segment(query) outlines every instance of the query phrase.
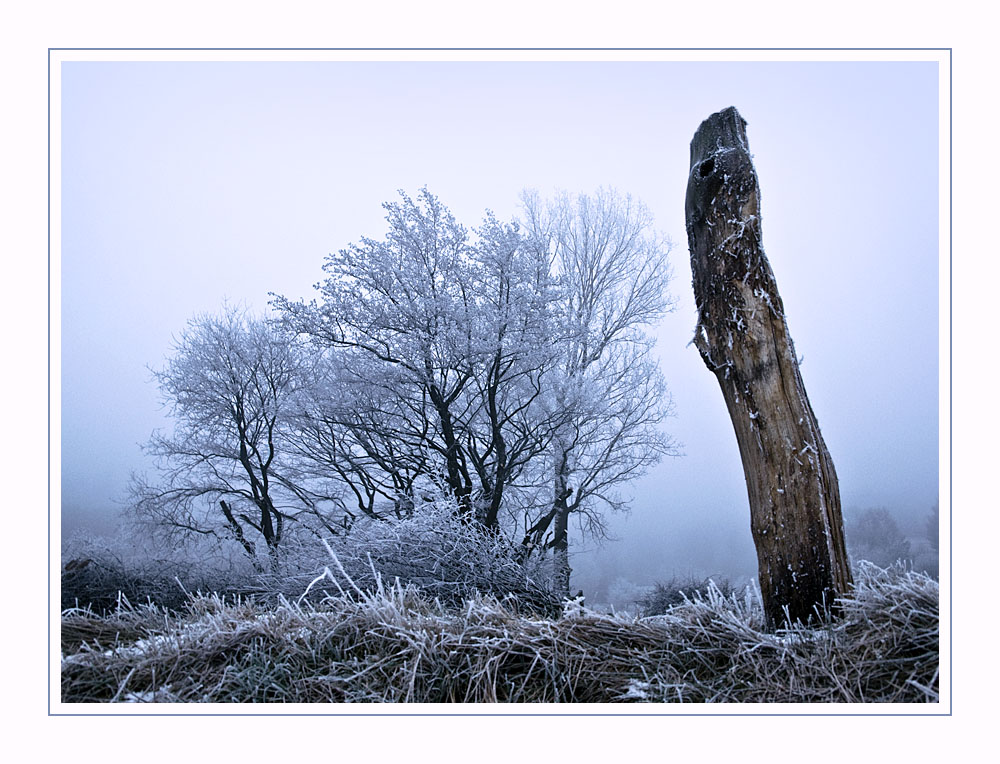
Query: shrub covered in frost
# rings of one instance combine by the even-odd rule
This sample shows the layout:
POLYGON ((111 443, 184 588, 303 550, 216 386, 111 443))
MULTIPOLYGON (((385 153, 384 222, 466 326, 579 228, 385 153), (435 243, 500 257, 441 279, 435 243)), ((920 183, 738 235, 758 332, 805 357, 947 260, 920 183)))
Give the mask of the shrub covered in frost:
POLYGON ((255 574, 249 563, 240 554, 228 555, 216 545, 191 544, 184 548, 168 550, 143 544, 141 540, 125 535, 109 538, 95 538, 80 535, 69 540, 62 548, 61 583, 60 590, 62 608, 88 608, 98 612, 108 612, 118 609, 123 600, 136 605, 149 602, 171 609, 183 608, 193 592, 237 594, 250 588, 255 574))
POLYGON ((357 589, 367 592, 375 591, 380 583, 389 587, 397 582, 445 604, 458 605, 478 594, 514 600, 521 606, 546 614, 558 614, 561 603, 550 587, 551 575, 547 561, 533 558, 523 562, 516 546, 507 539, 459 516, 453 500, 442 499, 423 504, 417 512, 405 519, 359 520, 348 532, 319 541, 305 542, 285 550, 281 568, 276 575, 262 576, 260 594, 279 592, 289 598, 298 598, 308 587, 310 600, 316 602, 324 596, 357 589))
POLYGON ((655 583, 652 589, 636 600, 641 616, 663 615, 671 608, 697 597, 706 597, 710 589, 714 587, 723 597, 729 597, 737 592, 727 579, 722 579, 717 582, 708 578, 700 580, 692 577, 686 579, 674 578, 669 581, 655 583))
POLYGON ((421 505, 419 511, 404 519, 361 519, 345 532, 324 538, 292 534, 283 544, 277 570, 257 573, 234 546, 229 556, 216 544, 211 549, 189 548, 173 553, 137 553, 124 538, 109 543, 77 542, 63 551, 62 608, 91 608, 101 613, 114 609, 122 597, 135 605, 149 601, 174 610, 184 605, 190 592, 215 593, 227 599, 250 598, 274 605, 281 596, 295 601, 308 589, 311 602, 355 588, 368 592, 396 582, 453 606, 479 594, 509 600, 508 605, 550 615, 558 614, 562 603, 550 588, 551 574, 548 561, 532 558, 523 562, 516 546, 503 536, 460 518, 453 500, 441 499, 421 505))
POLYGON ((899 527, 893 515, 886 508, 872 508, 863 511, 860 515, 848 521, 845 529, 848 551, 854 563, 864 560, 883 567, 891 565, 898 561, 910 559, 911 553, 910 543, 899 527))

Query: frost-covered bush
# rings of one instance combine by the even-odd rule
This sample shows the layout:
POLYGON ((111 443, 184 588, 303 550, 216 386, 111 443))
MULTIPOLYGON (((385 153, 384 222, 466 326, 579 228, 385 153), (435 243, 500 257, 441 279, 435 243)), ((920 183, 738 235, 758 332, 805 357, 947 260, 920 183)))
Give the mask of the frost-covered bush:
POLYGON ((310 598, 355 589, 374 591, 381 583, 389 587, 397 581, 445 604, 460 604, 476 595, 489 595, 499 599, 512 598, 525 607, 544 613, 559 613, 560 601, 550 588, 551 574, 547 561, 532 558, 522 563, 518 548, 502 535, 485 529, 480 524, 461 517, 453 500, 444 498, 420 506, 412 516, 404 519, 360 519, 349 531, 321 542, 304 543, 296 550, 287 550, 280 576, 261 579, 273 583, 272 588, 290 596, 300 596, 311 583, 310 598), (315 581, 326 570, 322 580, 315 581))
POLYGON ((881 567, 890 566, 896 562, 910 559, 911 555, 910 543, 899 527, 893 515, 886 508, 872 508, 864 511, 846 525, 846 540, 850 557, 856 563, 862 559, 881 567))
POLYGON ((924 528, 927 541, 934 551, 939 550, 939 539, 940 517, 939 504, 935 503, 931 509, 925 520, 924 528))
POLYGON ((100 613, 115 609, 123 598, 135 606, 150 601, 168 609, 180 609, 194 592, 214 593, 229 599, 240 597, 273 603, 281 596, 294 601, 308 591, 313 603, 327 595, 356 590, 370 592, 397 582, 445 605, 459 604, 480 594, 509 601, 510 606, 555 616, 560 612, 561 600, 552 592, 550 562, 533 557, 523 562, 518 547, 501 534, 488 531, 479 523, 461 518, 453 499, 443 498, 423 503, 409 518, 360 519, 348 531, 321 537, 292 529, 283 543, 275 570, 257 572, 235 544, 196 542, 167 551, 124 535, 111 540, 76 538, 62 550, 62 608, 91 608, 100 613))
POLYGON ((179 609, 197 592, 234 595, 253 588, 255 573, 246 559, 237 553, 230 554, 218 545, 193 542, 185 546, 167 549, 147 543, 125 531, 111 538, 78 535, 68 540, 61 549, 61 608, 90 608, 97 612, 108 612, 119 608, 123 601, 137 606, 150 601, 164 608, 179 609))
POLYGON ((918 571, 922 571, 935 578, 939 576, 939 526, 940 522, 939 505, 935 504, 925 518, 923 527, 924 537, 915 539, 913 543, 913 568, 918 571))
POLYGON ((658 582, 646 593, 635 601, 639 607, 641 615, 645 617, 665 614, 670 608, 680 605, 697 597, 706 598, 711 590, 728 599, 736 590, 727 579, 716 580, 709 578, 701 580, 693 578, 684 579, 674 578, 666 582, 658 582))

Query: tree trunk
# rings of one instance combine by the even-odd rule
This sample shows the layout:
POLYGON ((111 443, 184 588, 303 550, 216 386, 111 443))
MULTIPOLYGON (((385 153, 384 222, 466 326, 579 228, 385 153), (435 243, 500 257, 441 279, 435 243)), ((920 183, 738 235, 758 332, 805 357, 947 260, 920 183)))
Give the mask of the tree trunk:
POLYGON ((445 447, 445 454, 448 486, 455 496, 459 508, 460 514, 468 519, 473 519, 473 511, 471 499, 471 483, 467 470, 462 464, 462 454, 460 445, 455 434, 452 418, 448 402, 438 388, 432 384, 429 388, 429 396, 438 414, 445 447))
POLYGON ((707 118, 697 130, 691 144, 691 164, 685 209, 698 320, 694 342, 707 366, 717 377, 734 426, 745 472, 765 613, 772 628, 789 619, 807 621, 819 608, 834 606, 834 598, 847 592, 852 582, 845 546, 838 484, 835 470, 807 397, 774 276, 761 244, 759 185, 746 140, 745 121, 732 106, 707 118))
POLYGON ((225 517, 233 531, 235 538, 244 548, 256 572, 264 572, 257 558, 255 548, 252 542, 247 539, 241 527, 235 518, 229 506, 224 500, 220 500, 220 505, 225 517))
POLYGON ((570 511, 568 501, 572 491, 567 485, 567 455, 564 451, 556 471, 554 497, 554 521, 553 536, 551 544, 553 551, 553 585, 554 593, 559 597, 564 599, 569 598, 571 569, 569 564, 568 541, 568 521, 570 511))

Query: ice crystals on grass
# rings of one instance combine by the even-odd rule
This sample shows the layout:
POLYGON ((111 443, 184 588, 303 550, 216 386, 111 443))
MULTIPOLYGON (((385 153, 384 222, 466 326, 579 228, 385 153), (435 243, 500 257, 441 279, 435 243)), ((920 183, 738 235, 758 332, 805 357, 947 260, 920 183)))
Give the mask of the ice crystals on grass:
POLYGON ((627 690, 622 697, 623 700, 640 700, 642 701, 649 700, 649 691, 651 687, 649 682, 630 679, 627 690))

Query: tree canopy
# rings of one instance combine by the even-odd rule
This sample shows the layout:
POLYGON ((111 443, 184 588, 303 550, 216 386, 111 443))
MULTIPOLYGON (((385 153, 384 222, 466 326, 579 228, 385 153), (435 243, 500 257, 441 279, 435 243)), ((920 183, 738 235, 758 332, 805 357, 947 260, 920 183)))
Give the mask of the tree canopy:
POLYGON ((523 199, 524 220, 501 221, 487 210, 477 228, 465 228, 436 196, 424 189, 384 205, 387 227, 383 238, 362 238, 327 257, 315 299, 304 301, 274 295, 275 316, 265 320, 231 308, 194 318, 156 379, 176 421, 172 435, 154 434, 146 449, 159 459, 160 482, 133 481, 135 512, 171 533, 208 534, 237 540, 254 560, 260 541, 275 559, 289 525, 319 535, 349 532, 355 523, 409 518, 425 502, 447 494, 465 519, 520 546, 522 557, 555 551, 565 562, 563 589, 568 588, 567 522, 575 512, 591 532, 601 533, 601 509, 627 506, 617 490, 675 448, 660 428, 671 404, 645 332, 670 309, 668 243, 653 230, 649 213, 638 201, 603 189, 592 197, 563 195, 547 204, 527 193, 523 199))

